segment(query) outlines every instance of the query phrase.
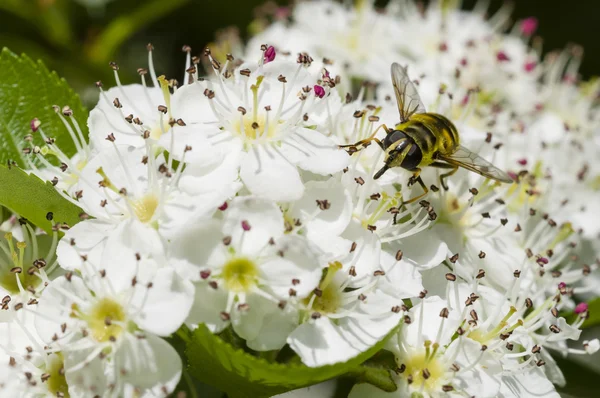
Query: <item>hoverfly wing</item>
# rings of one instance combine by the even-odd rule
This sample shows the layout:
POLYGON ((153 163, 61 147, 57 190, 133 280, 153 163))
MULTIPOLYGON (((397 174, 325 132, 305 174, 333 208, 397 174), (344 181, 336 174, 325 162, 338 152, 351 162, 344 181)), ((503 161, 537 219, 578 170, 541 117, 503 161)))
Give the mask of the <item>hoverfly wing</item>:
POLYGON ((414 113, 425 113, 426 110, 414 85, 410 80, 407 73, 407 67, 403 67, 397 63, 393 63, 391 67, 391 75, 398 106, 400 117, 402 123, 406 122, 414 113))
POLYGON ((455 152, 450 155, 439 155, 439 159, 440 159, 452 165, 461 167, 486 177, 505 183, 512 183, 513 179, 505 172, 501 170, 483 158, 463 146, 460 146, 455 152))

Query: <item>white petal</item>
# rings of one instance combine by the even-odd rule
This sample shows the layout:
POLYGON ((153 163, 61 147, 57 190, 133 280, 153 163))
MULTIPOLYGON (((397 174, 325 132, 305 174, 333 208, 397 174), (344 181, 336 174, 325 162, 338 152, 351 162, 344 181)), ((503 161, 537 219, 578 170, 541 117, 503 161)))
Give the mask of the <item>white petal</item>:
POLYGON ((357 355, 358 351, 352 346, 352 342, 344 340, 339 328, 326 317, 322 317, 313 321, 310 321, 301 325, 288 337, 287 342, 290 346, 301 358, 303 363, 310 367, 314 367, 346 361, 349 355, 351 357, 357 355))
POLYGON ((252 194, 262 197, 277 201, 291 201, 299 198, 303 195, 304 188, 297 169, 274 145, 264 144, 266 145, 256 145, 250 148, 244 155, 241 162, 240 177, 252 194))
POLYGON ((344 267, 344 272, 347 272, 349 267, 355 266, 356 276, 352 279, 351 287, 358 287, 363 286, 367 281, 371 279, 374 271, 381 269, 380 264, 381 242, 376 234, 363 228, 358 221, 352 221, 342 235, 343 238, 356 243, 356 249, 348 255, 347 259, 343 261, 344 267))
POLYGON ((439 238, 436 234, 428 231, 402 239, 399 246, 403 253, 403 260, 420 270, 432 268, 438 265, 447 258, 449 252, 446 243, 439 238))
POLYGON ((293 162, 303 169, 312 172, 323 175, 336 173, 348 165, 350 158, 346 152, 338 147, 332 140, 321 133, 312 129, 302 128, 296 128, 282 143, 282 152, 293 162))
POLYGON ((86 255, 92 263, 98 263, 105 244, 106 239, 117 226, 115 224, 96 219, 81 222, 75 225, 68 230, 60 241, 57 247, 57 254, 60 266, 65 269, 72 270, 81 268, 82 264, 82 260, 81 255, 86 255))
POLYGON ((180 275, 193 281, 200 281, 200 271, 213 269, 222 266, 226 261, 225 248, 223 244, 223 235, 221 232, 222 222, 218 220, 206 220, 191 225, 187 228, 181 230, 179 235, 175 236, 170 245, 169 257, 170 261, 175 267, 180 275))
POLYGON ((361 314, 367 315, 372 317, 350 317, 338 319, 336 324, 324 316, 316 320, 302 324, 288 337, 288 344, 300 357, 307 366, 313 367, 348 361, 352 358, 366 351, 382 339, 395 327, 399 324, 401 314, 392 312, 391 308, 402 303, 399 299, 395 299, 380 291, 367 293, 367 300, 356 310, 361 314))
POLYGON ((259 351, 264 351, 280 349, 285 345, 287 336, 297 327, 298 313, 291 306, 287 306, 283 309, 279 308, 277 304, 260 296, 255 294, 250 294, 247 299, 249 309, 245 311, 241 311, 234 309, 231 314, 233 328, 238 335, 246 340, 247 345, 252 349, 259 351))
POLYGON ((193 328, 200 323, 204 323, 211 332, 217 333, 223 330, 229 323, 221 319, 220 313, 226 310, 228 296, 227 291, 223 288, 214 289, 205 282, 194 283, 196 290, 194 297, 194 302, 186 322, 189 326, 193 328))
POLYGON ((211 109, 208 100, 204 92, 207 87, 199 82, 189 85, 185 85, 181 87, 172 95, 171 100, 173 111, 173 117, 177 119, 181 118, 188 126, 198 124, 203 124, 207 122, 216 120, 211 109))
POLYGON ((133 84, 120 87, 114 87, 105 92, 106 99, 102 94, 97 105, 90 113, 88 123, 91 144, 96 148, 109 148, 112 144, 104 138, 111 133, 115 134, 117 143, 143 147, 145 143, 139 127, 126 121, 124 117, 132 114, 142 120, 144 129, 151 130, 159 127, 159 113, 156 106, 165 102, 160 88, 145 88, 140 84, 133 84), (111 103, 117 97, 123 108, 118 109, 111 103))
POLYGON ((43 341, 49 343, 55 334, 61 338, 66 335, 67 340, 75 336, 71 331, 72 327, 78 323, 78 320, 71 317, 71 305, 76 302, 73 298, 78 298, 85 302, 93 300, 91 295, 81 279, 74 276, 69 282, 63 275, 50 283, 43 291, 36 309, 39 314, 45 314, 36 317, 35 322, 35 326, 38 334, 43 341), (67 334, 61 332, 61 323, 67 323, 67 334), (67 292, 66 296, 63 292, 67 292))
POLYGON ((336 178, 332 178, 326 181, 309 181, 305 186, 306 189, 303 196, 291 206, 289 213, 291 217, 302 220, 305 227, 309 235, 338 235, 342 233, 350 221, 352 214, 352 199, 350 194, 336 178), (325 210, 320 210, 316 200, 327 200, 330 207, 325 210))
POLYGON ((402 260, 399 262, 395 259, 395 255, 385 250, 381 252, 381 264, 385 273, 385 280, 387 283, 380 285, 387 292, 399 298, 409 298, 418 296, 423 289, 422 278, 420 272, 412 265, 407 261, 402 260))
POLYGON ((194 286, 189 280, 185 280, 178 276, 173 269, 167 268, 157 270, 151 289, 140 285, 137 296, 132 300, 131 304, 136 308, 142 307, 140 311, 136 311, 134 318, 135 323, 142 329, 160 336, 166 336, 174 332, 178 329, 188 316, 193 303, 194 291, 194 286))
POLYGON ((133 336, 124 341, 115 354, 115 366, 121 380, 143 390, 150 389, 157 395, 164 395, 164 389, 168 393, 173 392, 181 376, 182 370, 182 363, 178 354, 172 346, 162 339, 151 334, 146 334, 144 338, 139 339, 133 336))
MULTIPOLYGON (((218 153, 218 157, 210 161, 192 163, 188 163, 180 179, 179 186, 181 190, 191 195, 198 195, 207 193, 217 189, 223 189, 237 180, 241 156, 241 144, 237 141, 235 145, 231 145, 226 147, 227 152, 222 153, 218 153)), ((218 148, 225 147, 221 144, 218 148)))
POLYGON ((318 285, 322 275, 322 265, 319 261, 317 254, 312 251, 305 240, 298 236, 285 236, 275 241, 275 246, 272 247, 270 260, 260 264, 260 268, 262 272, 262 277, 269 288, 279 298, 284 299, 288 297, 290 289, 295 289, 297 298, 303 298, 309 295, 318 285), (278 251, 282 252, 283 256, 276 255, 278 251))
POLYGON ((505 398, 511 398, 515 397, 524 398, 560 398, 560 396, 556 391, 552 383, 548 380, 540 369, 536 367, 529 367, 527 372, 516 372, 502 377, 502 382, 500 388, 500 397, 505 398))
POLYGON ((232 237, 232 245, 239 254, 252 257, 263 249, 272 237, 275 241, 284 234, 284 223, 281 211, 276 204, 270 201, 254 197, 236 197, 230 203, 228 207, 224 212, 224 220, 223 233, 232 237), (245 231, 242 224, 251 229, 245 231))
POLYGON ((103 180, 103 176, 99 172, 100 168, 117 190, 125 188, 129 195, 141 196, 145 194, 148 186, 148 166, 142 162, 143 157, 147 155, 145 148, 136 148, 132 146, 118 145, 115 148, 112 144, 92 158, 82 170, 80 180, 76 186, 83 193, 79 202, 85 211, 93 217, 106 218, 108 214, 119 217, 123 214, 128 212, 124 196, 107 188, 102 187, 97 183, 103 180), (110 197, 106 206, 100 203, 110 197))
MULTIPOLYGON (((67 371, 65 375, 69 388, 69 394, 74 397, 84 397, 89 395, 91 391, 102 396, 108 386, 108 382, 105 375, 105 361, 98 356, 96 356, 84 366, 74 371, 67 371)), ((93 349, 81 349, 79 350, 65 350, 61 353, 64 359, 64 368, 68 370, 78 365, 87 359, 88 356, 92 353, 93 349)))

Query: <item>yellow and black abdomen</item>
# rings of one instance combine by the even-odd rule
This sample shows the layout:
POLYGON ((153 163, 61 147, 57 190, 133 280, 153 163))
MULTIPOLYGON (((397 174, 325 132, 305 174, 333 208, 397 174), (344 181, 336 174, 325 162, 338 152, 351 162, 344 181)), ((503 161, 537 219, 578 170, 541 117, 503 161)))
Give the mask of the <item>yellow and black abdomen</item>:
POLYGON ((422 159, 419 166, 426 166, 434 162, 437 154, 451 154, 458 148, 460 141, 457 129, 452 122, 442 115, 434 113, 424 113, 420 114, 413 114, 409 120, 396 126, 395 129, 402 131, 415 142, 422 152, 422 159))

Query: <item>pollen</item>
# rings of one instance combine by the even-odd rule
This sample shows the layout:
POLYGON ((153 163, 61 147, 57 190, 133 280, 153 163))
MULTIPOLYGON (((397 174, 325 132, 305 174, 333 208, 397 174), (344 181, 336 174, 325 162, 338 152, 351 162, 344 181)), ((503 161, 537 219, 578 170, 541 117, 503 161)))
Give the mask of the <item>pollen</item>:
POLYGON ((256 286, 259 273, 258 267, 254 262, 247 258, 239 257, 241 258, 235 258, 226 263, 222 272, 222 278, 228 290, 237 293, 249 292, 256 286))
POLYGON ((47 384, 47 388, 51 395, 56 396, 62 396, 66 398, 70 397, 68 390, 68 385, 64 370, 64 364, 62 354, 51 354, 46 362, 45 373, 49 376, 46 382, 47 384))
POLYGON ((320 296, 316 296, 312 306, 312 310, 324 314, 329 314, 336 313, 338 309, 342 303, 342 297, 341 293, 335 285, 331 284, 324 289, 320 291, 320 296))
POLYGON ((406 367, 402 375, 404 377, 412 377, 412 383, 416 386, 423 386, 424 390, 430 392, 439 391, 442 384, 446 381, 444 367, 442 363, 433 355, 428 357, 425 352, 417 353, 401 360, 398 360, 406 367))
POLYGON ((255 118, 249 113, 234 121, 233 126, 234 132, 238 134, 243 138, 254 140, 261 138, 274 138, 277 132, 277 128, 279 123, 269 122, 264 115, 259 115, 255 118))
POLYGON ((159 204, 159 200, 155 194, 151 193, 146 195, 137 201, 133 202, 132 206, 137 217, 141 222, 146 223, 152 220, 154 216, 156 210, 159 204))
POLYGON ((322 314, 331 314, 336 313, 343 303, 343 291, 339 289, 339 285, 332 283, 336 273, 342 269, 342 264, 339 262, 334 262, 329 264, 329 266, 326 270, 325 275, 319 285, 319 288, 310 296, 304 300, 304 304, 308 306, 312 302, 311 310, 315 311, 322 314))
POLYGON ((162 135, 164 133, 170 130, 170 127, 167 119, 165 117, 162 121, 162 125, 161 126, 161 122, 158 122, 153 125, 150 129, 150 134, 149 138, 153 140, 158 140, 162 135))
POLYGON ((90 332, 97 341, 101 342, 105 342, 112 338, 118 337, 124 330, 124 325, 126 321, 126 314, 120 303, 108 298, 103 298, 96 302, 92 307, 88 314, 80 317, 87 322, 90 332))

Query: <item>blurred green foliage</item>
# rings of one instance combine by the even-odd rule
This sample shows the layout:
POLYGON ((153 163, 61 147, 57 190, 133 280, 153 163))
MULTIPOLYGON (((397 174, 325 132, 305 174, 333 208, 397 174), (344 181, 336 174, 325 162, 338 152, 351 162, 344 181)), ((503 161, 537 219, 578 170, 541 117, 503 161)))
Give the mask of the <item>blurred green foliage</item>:
MULTIPOLYGON (((247 35, 248 27, 260 12, 257 8, 263 4, 263 0, 13 0, 0 0, 0 47, 8 47, 15 53, 26 53, 33 59, 42 59, 49 68, 57 71, 80 93, 88 107, 96 101, 97 93, 93 83, 102 79, 108 86, 113 84, 112 72, 108 66, 109 61, 119 62, 121 78, 124 83, 137 82, 136 68, 146 66, 146 44, 152 41, 156 50, 155 62, 159 71, 170 77, 183 75, 184 54, 180 50, 184 44, 192 46, 193 54, 200 54, 203 47, 215 38, 215 31, 231 26, 235 26, 243 37, 247 35)), ((581 70, 585 78, 600 71, 600 42, 595 39, 595 29, 599 20, 600 3, 596 0, 580 0, 566 4, 563 0, 514 0, 514 19, 535 16, 540 20, 539 34, 544 38, 544 50, 562 48, 570 42, 582 43, 587 54, 581 70)), ((491 11, 497 10, 504 0, 491 0, 491 11)), ((464 6, 470 9, 477 0, 464 0, 464 6)), ((278 0, 281 5, 289 4, 287 0, 278 0)), ((377 4, 385 4, 387 0, 377 0, 377 4)))

